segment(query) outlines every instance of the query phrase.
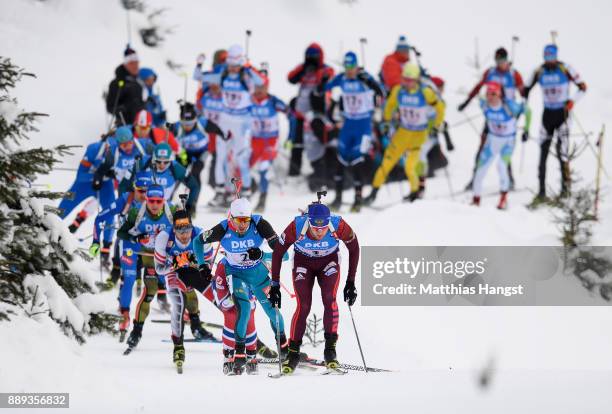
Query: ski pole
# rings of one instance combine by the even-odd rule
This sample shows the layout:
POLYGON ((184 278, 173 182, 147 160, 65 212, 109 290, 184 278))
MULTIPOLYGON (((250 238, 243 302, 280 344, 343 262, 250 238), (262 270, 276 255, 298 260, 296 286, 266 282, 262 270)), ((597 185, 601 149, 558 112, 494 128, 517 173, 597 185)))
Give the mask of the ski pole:
POLYGON ((109 124, 106 130, 110 130, 112 126, 115 121, 116 116, 116 112, 118 104, 119 98, 123 89, 124 84, 124 80, 119 80, 118 83, 118 89, 113 106, 110 123, 109 124))
POLYGON ((457 127, 472 121, 483 115, 479 113, 474 115, 468 116, 465 114, 462 115, 466 118, 464 119, 456 122, 447 126, 450 128, 457 127))
MULTIPOLYGON (((291 292, 282 282, 280 282, 280 286, 285 290, 287 294, 289 294, 292 299, 296 297, 296 294, 291 292)), ((263 263, 266 268, 271 275, 271 269, 270 267, 265 260, 262 260, 261 263, 263 263)))
POLYGON ((594 206, 594 214, 596 221, 598 217, 598 208, 600 192, 601 174, 602 169, 603 165, 603 144, 605 132, 605 124, 603 124, 601 130, 598 140, 596 144, 598 148, 597 172, 596 175, 596 184, 594 206))
POLYGON ((252 31, 249 29, 248 28, 245 32, 245 56, 248 62, 249 56, 249 48, 250 38, 252 34, 252 31))
MULTIPOLYGON (((591 143, 589 139, 589 135, 584 129, 581 123, 574 112, 572 112, 572 117, 578 126, 589 148, 595 157, 598 158, 598 153, 595 149, 591 143)), ((601 167, 604 174, 605 174, 606 178, 610 179, 610 177, 605 167, 605 166, 602 165, 601 167)))
POLYGON ((519 41, 520 40, 518 36, 514 35, 512 37, 511 56, 511 61, 510 59, 511 64, 513 64, 515 59, 515 55, 516 45, 519 41))
POLYGON ((275 321, 276 333, 275 331, 276 337, 277 347, 278 359, 279 377, 282 376, 282 364, 280 336, 280 311, 278 307, 275 307, 275 321))
POLYGON ((364 372, 367 373, 368 371, 367 365, 364 356, 362 348, 358 334, 351 306, 349 304, 348 306, 352 323, 357 341, 362 360, 364 368, 364 372))
POLYGON ((555 30, 551 30, 550 34, 551 34, 552 43, 555 45, 557 44, 556 40, 558 35, 558 32, 555 30))
POLYGON ((365 37, 363 37, 359 39, 360 43, 361 54, 362 66, 364 68, 366 67, 366 63, 365 46, 367 43, 367 38, 365 37))
POLYGON ((454 192, 453 190, 451 181, 450 176, 448 172, 448 168, 446 167, 443 168, 448 185, 452 201, 453 199, 454 201, 454 192))

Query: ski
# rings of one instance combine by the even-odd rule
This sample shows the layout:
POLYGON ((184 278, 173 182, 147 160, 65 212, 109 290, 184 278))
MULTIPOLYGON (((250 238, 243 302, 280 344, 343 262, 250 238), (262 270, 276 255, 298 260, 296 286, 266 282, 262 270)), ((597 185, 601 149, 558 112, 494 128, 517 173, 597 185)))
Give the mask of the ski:
POLYGON ((178 374, 182 374, 183 372, 183 361, 178 361, 174 364, 176 365, 176 369, 178 374))
MULTIPOLYGON (((222 341, 215 338, 214 340, 210 339, 205 339, 187 338, 189 339, 184 339, 183 342, 190 343, 221 343, 222 341)), ((172 343, 172 339, 162 339, 161 341, 165 343, 172 343)))
POLYGON ((348 369, 334 368, 327 367, 321 374, 322 375, 344 375, 348 373, 348 369))
MULTIPOLYGON (((361 365, 354 365, 342 363, 338 364, 338 369, 345 370, 360 371, 364 371, 364 367, 361 365)), ((305 363, 319 367, 326 367, 325 361, 316 359, 308 358, 305 363)), ((390 370, 379 368, 367 367, 367 372, 393 372, 390 370)))
MULTIPOLYGON (((223 325, 214 323, 206 322, 201 322, 203 327, 207 328, 222 329, 223 329, 223 325)), ((170 324, 170 320, 168 319, 154 319, 150 321, 154 323, 159 323, 170 324)), ((190 322, 185 320, 185 324, 190 324, 190 322)))
POLYGON ((123 353, 123 355, 127 356, 128 355, 133 351, 135 347, 129 346, 123 353))

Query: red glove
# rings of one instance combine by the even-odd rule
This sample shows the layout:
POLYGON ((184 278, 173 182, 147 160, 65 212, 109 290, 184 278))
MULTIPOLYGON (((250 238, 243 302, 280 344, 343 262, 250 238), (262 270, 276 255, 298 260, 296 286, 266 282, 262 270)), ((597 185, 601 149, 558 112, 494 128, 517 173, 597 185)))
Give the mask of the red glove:
POLYGON ((571 100, 567 100, 565 106, 565 111, 569 113, 573 108, 574 106, 574 102, 571 100))

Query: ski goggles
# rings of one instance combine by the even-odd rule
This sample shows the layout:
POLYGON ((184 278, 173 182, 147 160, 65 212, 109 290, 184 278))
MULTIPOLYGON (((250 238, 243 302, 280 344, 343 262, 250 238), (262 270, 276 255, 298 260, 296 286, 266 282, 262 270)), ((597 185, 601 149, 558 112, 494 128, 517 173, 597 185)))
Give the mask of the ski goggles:
POLYGON ((148 204, 157 205, 163 204, 164 200, 165 199, 161 198, 153 197, 148 197, 146 201, 147 201, 148 204))
POLYGON ((186 234, 193 230, 193 226, 190 224, 192 223, 189 223, 186 225, 177 226, 175 222, 174 232, 178 234, 186 234))
POLYGON ((138 136, 144 136, 148 134, 151 128, 150 126, 144 126, 136 125, 135 128, 135 130, 138 136))
POLYGON ((158 165, 162 166, 166 166, 172 162, 169 160, 155 160, 155 164, 158 165))
POLYGON ((147 188, 145 187, 135 187, 134 190, 139 193, 142 194, 147 192, 147 188))
POLYGON ((236 217, 232 216, 232 219, 235 223, 240 224, 246 224, 250 223, 251 219, 251 217, 236 217))
POLYGON ((319 229, 327 228, 329 223, 329 218, 318 217, 314 218, 310 217, 312 218, 309 218, 309 222, 310 226, 319 229))
POLYGON ((194 127, 197 121, 198 120, 194 119, 192 120, 181 120, 180 122, 182 127, 185 128, 190 128, 194 127))

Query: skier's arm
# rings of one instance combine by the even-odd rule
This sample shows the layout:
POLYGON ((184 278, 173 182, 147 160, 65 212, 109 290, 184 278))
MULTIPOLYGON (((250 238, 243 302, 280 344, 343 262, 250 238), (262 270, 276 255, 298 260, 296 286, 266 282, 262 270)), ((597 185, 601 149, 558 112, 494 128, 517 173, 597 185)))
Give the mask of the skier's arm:
POLYGON ((323 83, 322 81, 321 86, 322 86, 324 91, 331 91, 332 89, 341 85, 344 75, 342 74, 337 74, 331 81, 323 83))
MULTIPOLYGON (((215 230, 215 229, 220 226, 223 228, 220 224, 211 229, 213 230, 203 231, 196 237, 193 240, 194 251, 198 265, 207 265, 212 268, 213 253, 213 249, 211 243, 202 240, 207 238, 205 234, 215 230)), ((222 231, 225 232, 225 230, 222 231)))
POLYGON ((174 170, 174 174, 176 179, 184 184, 189 190, 189 195, 186 204, 187 211, 191 212, 194 207, 195 209, 195 203, 199 194, 200 190, 198 183, 194 176, 186 174, 186 169, 181 165, 178 162, 174 161, 172 167, 174 170))
POLYGON ((288 77, 288 81, 292 84, 296 84, 300 82, 305 73, 305 69, 303 64, 300 64, 290 72, 289 71, 288 77))
POLYGON ((587 86, 585 82, 581 78, 578 72, 571 67, 566 65, 566 68, 568 72, 569 76, 573 83, 577 86, 578 90, 570 99, 571 101, 576 102, 583 97, 587 90, 587 86))
POLYGON ((220 223, 208 230, 202 232, 197 238, 202 244, 209 243, 219 242, 225 236, 227 229, 220 223))
POLYGON ((380 97, 383 98, 384 96, 384 92, 380 85, 371 75, 364 71, 358 73, 358 79, 362 81, 368 88, 374 91, 375 95, 380 97))
POLYGON ((524 88, 524 92, 523 97, 524 95, 525 100, 528 100, 528 97, 531 90, 534 87, 538 80, 540 73, 541 68, 538 68, 532 75, 529 81, 525 87, 524 88))
POLYGON ((513 70, 513 76, 516 87, 520 95, 524 97, 525 91, 525 87, 523 79, 521 75, 517 70, 513 70))
POLYGON ((489 70, 486 70, 483 75, 480 81, 473 87, 465 101, 460 105, 464 108, 471 102, 471 101, 480 91, 480 90, 485 83, 489 72, 489 70))
POLYGON ((281 236, 273 251, 272 260, 271 273, 272 281, 279 282, 280 278, 280 274, 282 263, 283 257, 286 252, 297 239, 296 234, 297 234, 294 220, 286 228, 281 235, 281 236))
POLYGON ((172 267, 167 260, 166 249, 169 237, 169 235, 166 231, 162 230, 157 234, 155 238, 154 257, 155 270, 158 275, 164 275, 172 271, 172 267))
POLYGON ((431 89, 431 88, 427 87, 423 89, 423 93, 426 101, 428 105, 432 106, 435 110, 436 116, 433 122, 433 126, 436 128, 439 128, 444 120, 445 112, 445 105, 443 101, 437 97, 436 93, 431 89))
POLYGON ((391 91, 389 96, 385 104, 383 118, 385 122, 390 122, 395 111, 398 105, 398 94, 401 87, 400 85, 396 85, 391 91))
POLYGON ((269 246, 270 246, 273 250, 278 242, 278 236, 274 230, 271 224, 265 219, 261 218, 257 224, 256 228, 260 235, 261 235, 266 239, 269 246))
POLYGON ((93 243, 99 243, 99 234, 102 229, 102 222, 106 226, 112 226, 114 219, 117 215, 121 213, 125 207, 126 203, 126 197, 120 197, 116 201, 112 203, 110 207, 100 212, 96 217, 94 222, 94 226, 92 239, 93 243))
POLYGON ((117 232, 117 237, 120 239, 130 241, 136 243, 137 241, 135 237, 129 231, 134 227, 138 211, 136 208, 133 208, 129 211, 127 219, 125 222, 117 232))
POLYGON ((215 134, 219 136, 223 139, 224 139, 224 133, 221 128, 217 124, 210 120, 207 120, 205 127, 205 132, 215 134))
POLYGON ((336 233, 339 239, 343 241, 346 246, 349 253, 349 263, 348 268, 347 281, 354 281, 359 260, 360 251, 357 236, 349 225, 343 220, 341 220, 338 226, 336 233))

